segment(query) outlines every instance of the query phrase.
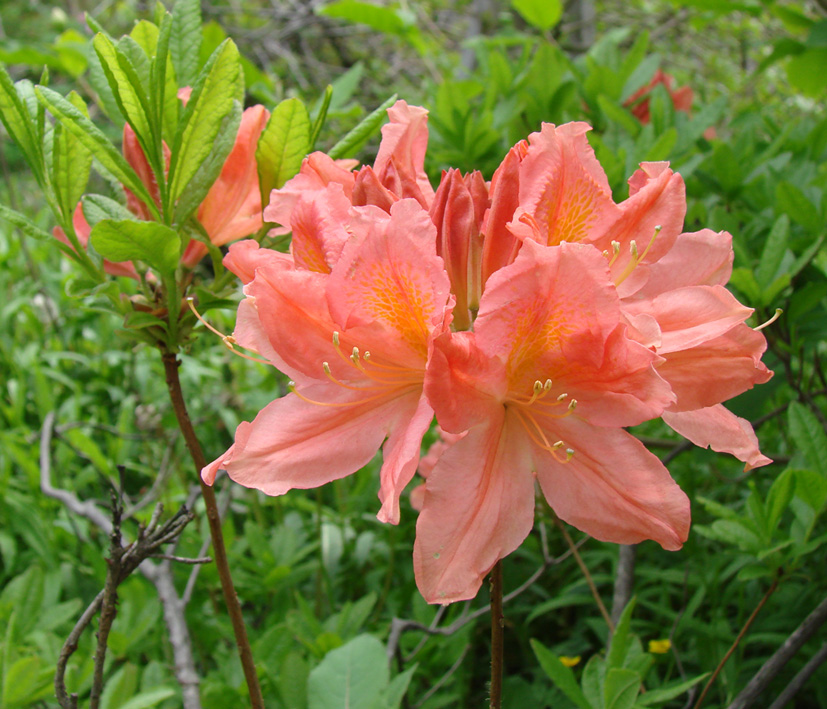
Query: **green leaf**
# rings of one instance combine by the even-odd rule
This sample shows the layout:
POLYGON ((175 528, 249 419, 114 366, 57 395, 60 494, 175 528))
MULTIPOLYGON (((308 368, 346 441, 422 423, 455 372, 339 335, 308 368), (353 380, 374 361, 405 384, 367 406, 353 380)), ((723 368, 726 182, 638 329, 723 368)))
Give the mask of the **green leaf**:
POLYGON ((238 101, 234 101, 232 110, 226 115, 211 148, 210 152, 201 164, 175 207, 174 222, 181 225, 198 207, 204 199, 215 181, 218 177, 235 143, 242 117, 242 108, 238 101))
POLYGON ((596 99, 601 110, 610 121, 623 127, 631 136, 637 136, 641 128, 640 122, 626 109, 618 105, 604 94, 600 94, 596 99))
POLYGON ((644 706, 659 705, 679 696, 684 693, 693 686, 705 679, 711 673, 706 673, 692 679, 679 682, 656 689, 649 689, 637 698, 637 705, 644 706))
POLYGON ((5 206, 0 203, 0 218, 6 221, 21 230, 27 236, 38 239, 45 240, 51 240, 52 236, 33 223, 28 217, 5 206))
POLYGON ((632 709, 639 694, 641 678, 638 673, 628 669, 614 667, 608 669, 604 684, 604 703, 605 709, 632 709))
POLYGON ((38 98, 73 135, 91 151, 105 169, 146 204, 155 216, 160 216, 154 202, 148 191, 132 168, 119 152, 99 129, 70 102, 56 92, 40 85, 34 89, 38 98))
POLYGON ((793 220, 815 235, 821 230, 822 220, 814 204, 797 186, 787 181, 780 181, 776 187, 776 206, 778 211, 787 214, 793 220))
POLYGON ((529 24, 542 32, 548 31, 559 22, 562 14, 562 4, 561 0, 511 0, 511 5, 523 18, 529 24))
POLYGON ((619 668, 623 666, 629 649, 631 637, 630 633, 631 617, 637 600, 633 598, 629 602, 624 609, 619 619, 614 631, 606 660, 608 668, 619 668))
POLYGON ((823 476, 816 472, 811 470, 795 470, 796 488, 796 495, 814 510, 817 514, 821 512, 827 502, 827 479, 823 476))
POLYGON ((226 39, 211 56, 195 84, 189 101, 180 120, 171 155, 168 179, 171 203, 175 204, 212 150, 212 144, 221 129, 224 119, 233 108, 234 102, 243 94, 243 77, 239 61, 239 53, 232 40, 226 39))
POLYGON ((388 108, 394 104, 397 99, 397 94, 394 94, 384 102, 348 133, 327 152, 332 159, 338 159, 355 155, 374 133, 384 121, 387 116, 386 112, 388 108))
POLYGON ((39 181, 43 185, 43 159, 40 145, 36 138, 34 121, 4 66, 0 63, 0 118, 8 133, 20 147, 39 181))
POLYGON ((732 544, 745 551, 758 554, 763 548, 763 542, 754 531, 739 521, 733 520, 717 520, 711 525, 698 525, 694 526, 695 531, 708 538, 726 543, 732 544))
POLYGON ((86 219, 90 226, 94 226, 100 221, 106 219, 119 221, 122 220, 134 220, 134 215, 130 212, 120 203, 106 196, 93 194, 83 196, 83 212, 86 219))
POLYGON ((404 35, 409 26, 396 10, 355 0, 338 0, 318 9, 318 14, 329 17, 344 19, 350 22, 364 24, 380 32, 397 35, 404 35))
POLYGON ((389 671, 384 645, 372 635, 362 634, 344 645, 327 653, 321 663, 311 671, 308 680, 308 709, 357 709, 371 707, 378 699, 389 683, 389 671))
POLYGON ((118 709, 149 709, 157 706, 165 700, 176 696, 176 691, 168 687, 158 687, 145 691, 143 691, 132 697, 124 703, 118 705, 118 709))
POLYGON ((774 279, 779 270, 787 248, 790 222, 787 214, 782 214, 774 223, 766 240, 762 255, 755 273, 756 279, 760 287, 766 289, 774 279))
POLYGON ((827 435, 820 423, 813 413, 803 405, 794 401, 790 406, 788 412, 788 424, 797 449, 803 454, 809 465, 827 479, 827 435))
POLYGON ((771 537, 781 517, 781 516, 788 506, 793 495, 795 487, 795 475, 792 470, 787 469, 776 478, 771 487, 767 496, 766 505, 767 512, 766 527, 769 536, 771 537))
POLYGON ((417 668, 416 664, 400 674, 393 678, 387 687, 382 693, 380 699, 380 706, 384 709, 398 709, 406 693, 411 680, 417 668))
POLYGON ((177 86, 174 67, 170 53, 170 44, 173 18, 165 12, 157 41, 155 55, 152 60, 150 73, 151 77, 150 84, 154 89, 151 94, 150 99, 155 133, 171 143, 177 127, 180 102, 177 95, 177 86))
POLYGON ((755 278, 754 272, 750 269, 741 267, 733 270, 730 279, 730 285, 735 287, 746 297, 747 301, 756 303, 763 302, 763 293, 755 278))
POLYGON ((176 0, 172 8, 172 29, 170 39, 170 54, 179 86, 187 86, 191 84, 197 73, 202 37, 200 0, 176 0))
POLYGON ((332 85, 328 85, 325 90, 319 107, 315 117, 311 131, 308 152, 311 152, 314 148, 327 116, 333 94, 333 89, 332 85))
POLYGON ((530 644, 543 670, 561 692, 580 709, 593 709, 578 685, 573 671, 562 663, 557 656, 536 640, 532 638, 530 644))
POLYGON ((181 240, 174 230, 157 222, 126 220, 120 221, 104 220, 97 223, 92 230, 90 238, 93 246, 104 258, 116 262, 139 260, 158 270, 161 274, 171 274, 177 267, 181 253, 181 240))
MULTIPOLYGON (((78 202, 82 196, 88 182, 92 163, 92 153, 72 133, 64 129, 59 122, 53 131, 52 170, 52 182, 64 220, 71 221, 78 202)), ((88 117, 87 109, 82 99, 73 91, 67 97, 68 101, 88 117)))
POLYGON ((133 129, 149 159, 152 143, 152 133, 150 123, 150 114, 146 90, 132 62, 106 35, 98 33, 93 40, 93 44, 115 99, 122 115, 133 129))
POLYGON ((291 98, 283 101, 276 107, 259 139, 256 156, 263 205, 268 205, 272 189, 280 188, 299 171, 302 161, 310 148, 310 125, 308 113, 304 104, 298 98, 291 98))

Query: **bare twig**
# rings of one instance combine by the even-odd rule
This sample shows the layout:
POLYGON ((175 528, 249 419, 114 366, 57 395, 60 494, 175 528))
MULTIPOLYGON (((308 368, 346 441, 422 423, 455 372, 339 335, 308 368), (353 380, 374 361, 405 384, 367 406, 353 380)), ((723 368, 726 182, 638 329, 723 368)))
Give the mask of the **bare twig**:
POLYGON ((816 654, 809 660, 772 704, 770 705, 769 709, 783 709, 792 700, 795 695, 805 684, 822 663, 827 660, 827 642, 825 642, 816 654))
POLYGON ((778 674, 784 666, 819 629, 827 620, 827 598, 825 598, 804 620, 760 669, 729 706, 728 709, 746 709, 757 699, 761 698, 767 686, 778 674))
MULTIPOLYGON (((181 689, 184 709, 200 709, 199 679, 195 667, 188 630, 183 612, 186 604, 179 599, 174 587, 169 563, 154 564, 147 560, 138 564, 137 569, 154 584, 162 604, 175 664, 175 674, 181 689)), ((93 502, 81 502, 73 493, 53 487, 50 478, 51 464, 50 445, 55 417, 53 412, 48 412, 41 431, 40 452, 40 481, 42 491, 48 496, 61 501, 70 511, 91 521, 109 535, 112 531, 112 522, 93 502)), ((101 591, 79 620, 65 642, 58 659, 55 678, 55 690, 62 709, 75 709, 77 705, 77 695, 68 695, 65 688, 65 671, 68 660, 77 649, 79 638, 101 606, 104 592, 101 591)), ((167 540, 176 537, 190 517, 182 517, 181 511, 170 521, 174 527, 162 527, 160 539, 167 540)), ((161 512, 157 508, 150 523, 154 530, 161 512)))
POLYGON ((744 625, 727 652, 721 660, 705 686, 694 708, 699 709, 701 706, 709 690, 715 681, 728 660, 740 643, 742 639, 748 631, 758 614, 777 587, 781 577, 776 577, 771 585, 761 599, 744 625))
POLYGON ((550 510, 554 520, 561 532, 586 580, 600 612, 609 628, 610 633, 614 633, 614 624, 605 606, 588 569, 582 559, 572 539, 563 523, 552 510, 550 510))
POLYGON ((637 545, 619 545, 617 570, 615 579, 612 602, 611 619, 615 626, 632 595, 634 584, 637 545))
POLYGON ((502 696, 503 663, 504 645, 503 630, 504 626, 503 609, 503 597, 502 560, 498 560, 491 571, 490 580, 491 639, 491 679, 489 691, 489 709, 500 709, 502 696))

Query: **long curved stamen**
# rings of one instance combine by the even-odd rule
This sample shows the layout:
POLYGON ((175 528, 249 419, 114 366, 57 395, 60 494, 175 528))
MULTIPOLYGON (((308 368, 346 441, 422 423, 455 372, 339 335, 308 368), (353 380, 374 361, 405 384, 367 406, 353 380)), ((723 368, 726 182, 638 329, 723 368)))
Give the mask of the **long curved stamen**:
MULTIPOLYGON (((355 406, 384 398, 383 394, 373 396, 351 402, 320 402, 310 399, 299 392, 296 388, 295 382, 289 382, 288 386, 288 390, 302 400, 308 403, 320 406, 333 407, 339 407, 339 408, 355 406)), ((354 387, 346 387, 351 389, 354 387)))
MULTIPOLYGON (((616 287, 620 285, 634 270, 643 260, 649 252, 663 226, 659 225, 655 227, 654 232, 649 242, 643 252, 639 254, 637 244, 635 240, 630 240, 630 259, 623 271, 615 282, 616 287)), ((609 265, 611 266, 615 260, 613 258, 609 265)))
POLYGON ((353 347, 350 355, 346 355, 341 348, 339 332, 334 331, 332 341, 337 354, 342 361, 358 370, 364 376, 380 384, 386 385, 392 385, 410 383, 417 383, 406 380, 400 380, 393 377, 392 372, 410 376, 412 370, 409 368, 380 364, 371 360, 369 350, 362 355, 357 347, 353 347), (368 371, 362 362, 371 364, 371 369, 386 369, 389 373, 368 371))
POLYGON ((248 360, 258 363, 268 365, 272 365, 272 363, 262 358, 254 357, 238 350, 235 347, 238 343, 232 335, 226 335, 222 333, 205 320, 198 312, 194 305, 194 298, 190 296, 185 299, 190 309, 198 320, 210 331, 220 337, 224 345, 234 354, 248 360))
POLYGON ((553 444, 550 443, 539 425, 529 413, 515 408, 515 413, 533 442, 540 448, 551 454, 557 462, 563 463, 567 463, 574 454, 574 450, 570 448, 565 448, 565 457, 561 457, 560 452, 563 448, 565 444, 561 439, 553 444), (532 423, 530 427, 526 421, 526 417, 532 423))
POLYGON ((759 331, 767 327, 777 320, 781 315, 783 313, 783 309, 777 307, 774 314, 770 319, 764 323, 752 329, 755 331, 759 331))

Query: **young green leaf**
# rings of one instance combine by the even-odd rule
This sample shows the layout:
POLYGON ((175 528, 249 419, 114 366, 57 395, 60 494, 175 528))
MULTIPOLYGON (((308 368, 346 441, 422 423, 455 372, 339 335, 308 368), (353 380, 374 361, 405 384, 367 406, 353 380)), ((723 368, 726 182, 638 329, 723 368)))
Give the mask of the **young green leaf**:
POLYGON ((34 120, 20 96, 11 78, 2 64, 0 64, 0 119, 11 137, 20 147, 40 184, 43 185, 43 159, 41 146, 36 138, 34 120))
POLYGON ((238 50, 232 40, 227 39, 216 49, 195 84, 189 101, 181 117, 171 154, 169 171, 170 201, 174 204, 182 194, 212 149, 212 144, 219 132, 226 115, 233 109, 233 100, 238 100, 243 92, 243 77, 240 66, 238 50))
POLYGON ((685 693, 686 691, 706 678, 711 673, 706 673, 694 678, 669 685, 656 689, 649 689, 637 698, 637 705, 644 706, 660 705, 685 693))
POLYGON ((234 101, 232 110, 227 114, 213 143, 210 152, 201 164, 176 205, 173 220, 176 224, 183 224, 202 202, 220 173, 223 166, 234 145, 242 117, 242 109, 238 102, 234 101))
POLYGON ((291 98, 283 101, 276 107, 259 139, 256 154, 256 159, 263 205, 267 205, 272 190, 281 187, 300 170, 302 161, 310 148, 310 125, 308 113, 304 104, 298 98, 291 98))
POLYGON ((52 238, 50 234, 43 230, 32 222, 28 217, 5 206, 0 203, 0 218, 11 224, 21 230, 27 236, 42 240, 48 240, 52 238))
POLYGON ((397 99, 397 94, 394 94, 384 102, 348 133, 327 152, 332 159, 337 159, 355 155, 358 151, 371 137, 387 117, 387 109, 393 105, 397 99))
POLYGON ((202 37, 200 0, 176 0, 172 10, 172 24, 170 40, 170 53, 178 81, 181 86, 190 85, 194 79, 197 71, 202 37))
MULTIPOLYGON (((67 221, 71 220, 77 204, 82 196, 88 181, 92 163, 92 155, 88 148, 75 136, 58 123, 53 130, 52 171, 52 183, 63 218, 67 221)), ((86 106, 82 99, 73 90, 66 99, 88 118, 86 106)))
POLYGON ((311 152, 314 148, 319 135, 326 119, 333 93, 333 89, 332 85, 327 85, 318 110, 315 117, 311 131, 308 152, 311 152))
POLYGON ((630 640, 630 635, 631 617, 636 603, 636 599, 632 598, 625 607, 619 619, 614 631, 606 660, 608 668, 618 668, 623 667, 629 648, 630 640))
POLYGON ((766 524, 767 530, 771 536, 777 525, 783 513, 788 506, 795 490, 795 475, 793 470, 788 469, 783 472, 774 480, 767 496, 766 505, 767 512, 766 519, 766 524))
POLYGON ((150 158, 150 148, 152 144, 152 133, 149 120, 149 109, 146 91, 135 68, 129 58, 104 34, 97 34, 92 42, 121 113, 133 129, 146 154, 150 158))
POLYGON ((378 639, 371 635, 364 634, 358 636, 346 644, 329 652, 318 666, 311 671, 308 680, 308 709, 345 709, 349 707, 372 707, 389 683, 389 671, 384 647, 378 639))
POLYGON ((790 225, 789 218, 786 214, 782 214, 774 223, 766 240, 762 255, 755 274, 758 285, 765 289, 769 286, 778 272, 787 249, 789 230, 790 225))
POLYGON ((149 192, 128 163, 102 132, 70 102, 58 93, 45 87, 36 87, 35 92, 38 98, 64 126, 70 132, 91 151, 105 169, 146 204, 156 217, 160 215, 149 192))
POLYGON ((90 238, 92 245, 104 258, 116 262, 139 260, 154 268, 162 274, 171 274, 177 267, 181 253, 181 241, 177 233, 173 229, 156 222, 129 220, 118 221, 102 220, 92 230, 90 238))
POLYGON ((105 219, 118 221, 134 219, 134 215, 127 210, 121 203, 103 195, 95 194, 92 194, 83 196, 83 212, 88 223, 92 226, 105 219))
POLYGON ((591 704, 587 699, 578 685, 574 674, 570 668, 563 665, 559 658, 535 639, 531 639, 530 644, 543 670, 561 692, 580 709, 593 709, 591 704))

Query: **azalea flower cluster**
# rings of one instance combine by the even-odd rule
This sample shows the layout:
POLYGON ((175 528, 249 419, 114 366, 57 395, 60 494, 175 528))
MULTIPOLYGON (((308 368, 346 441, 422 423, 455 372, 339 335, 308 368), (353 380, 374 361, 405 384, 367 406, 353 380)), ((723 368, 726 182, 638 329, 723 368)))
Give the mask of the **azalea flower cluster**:
POLYGON ((289 255, 261 248, 254 240, 232 244, 224 263, 245 283, 233 340, 256 352, 292 379, 290 392, 238 427, 232 447, 202 471, 209 484, 223 468, 233 480, 271 495, 320 485, 360 470, 382 447, 378 519, 395 524, 400 519, 400 496, 419 466, 422 440, 435 418, 445 435, 422 467, 428 478, 420 491, 414 566, 419 589, 429 602, 446 603, 474 597, 487 571, 521 544, 533 526, 537 486, 560 518, 601 540, 627 544, 651 538, 669 550, 679 549, 689 535, 690 503, 660 461, 623 428, 658 417, 698 445, 732 453, 751 467, 767 464, 751 427, 720 404, 772 376, 761 361, 765 338, 744 323, 751 313, 724 288, 732 267, 731 236, 709 230, 683 234, 685 199, 683 180, 664 163, 644 163, 629 181, 630 198, 618 204, 586 138, 587 124, 545 125, 511 149, 489 183, 478 173, 445 172, 435 192, 423 169, 427 140, 427 111, 399 102, 391 109, 375 164, 350 171, 320 152, 307 157, 299 174, 274 193, 263 217, 293 235, 289 255))

